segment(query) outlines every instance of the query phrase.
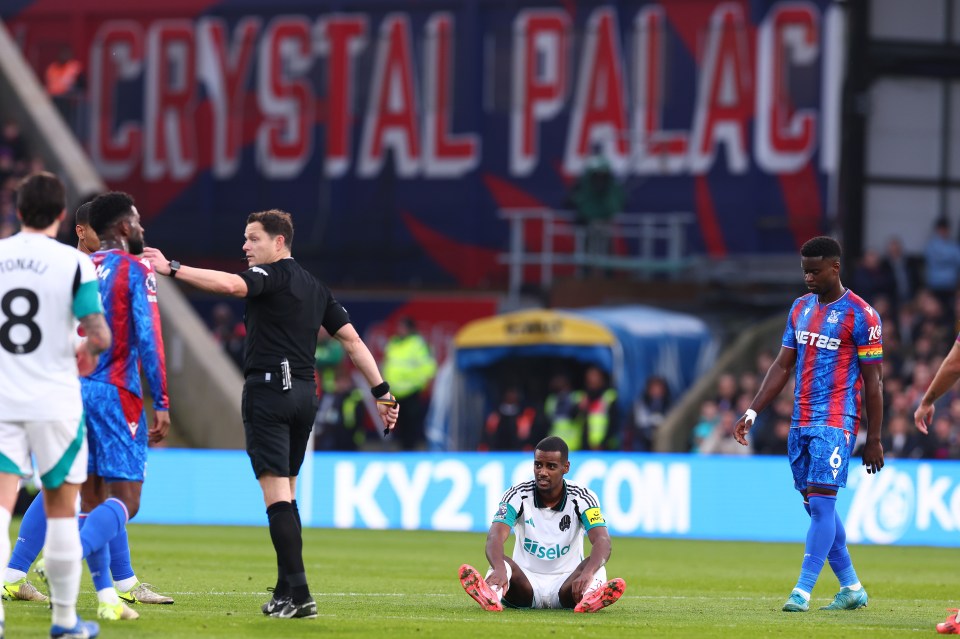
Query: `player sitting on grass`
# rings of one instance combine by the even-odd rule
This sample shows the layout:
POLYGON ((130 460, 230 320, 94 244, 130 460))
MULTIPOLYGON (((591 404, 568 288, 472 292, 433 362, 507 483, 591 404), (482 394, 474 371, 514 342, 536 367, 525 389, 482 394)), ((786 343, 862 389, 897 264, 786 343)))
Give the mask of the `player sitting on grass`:
POLYGON ((459 571, 460 582, 466 592, 486 611, 501 611, 504 605, 517 608, 573 608, 575 612, 595 612, 616 602, 625 590, 625 580, 618 578, 607 581, 605 565, 611 555, 611 541, 595 494, 588 489, 564 482, 563 476, 569 472, 568 447, 562 438, 550 436, 544 439, 536 446, 534 460, 534 480, 512 486, 503 496, 488 533, 485 552, 491 567, 484 578, 471 565, 463 564, 459 571), (513 527, 516 527, 516 541, 512 560, 504 555, 504 545, 513 527), (584 559, 583 546, 584 531, 592 544, 591 554, 584 559))

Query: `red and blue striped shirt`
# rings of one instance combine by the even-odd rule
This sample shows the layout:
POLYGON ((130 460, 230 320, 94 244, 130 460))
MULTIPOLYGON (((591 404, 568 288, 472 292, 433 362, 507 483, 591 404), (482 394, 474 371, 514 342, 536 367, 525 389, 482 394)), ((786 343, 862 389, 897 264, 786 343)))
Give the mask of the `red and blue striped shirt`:
POLYGON ((97 367, 88 378, 123 388, 142 398, 140 365, 150 387, 155 410, 168 410, 165 358, 157 296, 156 278, 151 265, 146 261, 119 250, 108 250, 95 252, 90 256, 96 268, 106 320, 113 337, 111 347, 100 355, 97 367))
POLYGON ((874 309, 852 291, 847 290, 839 299, 829 304, 820 304, 816 294, 808 294, 796 300, 791 309, 782 341, 782 346, 797 350, 795 397, 791 426, 797 427, 826 425, 843 429, 855 435, 859 428, 861 412, 861 364, 882 363, 882 330, 880 317, 874 309))

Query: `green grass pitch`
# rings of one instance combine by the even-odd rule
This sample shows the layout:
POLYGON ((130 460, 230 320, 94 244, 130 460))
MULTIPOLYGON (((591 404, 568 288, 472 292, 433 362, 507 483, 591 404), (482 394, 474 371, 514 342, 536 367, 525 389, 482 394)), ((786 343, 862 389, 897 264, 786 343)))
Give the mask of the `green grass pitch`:
MULTIPOLYGON (((780 607, 795 582, 803 552, 801 545, 615 538, 608 574, 626 579, 627 592, 617 604, 598 613, 585 615, 564 611, 512 611, 485 613, 463 593, 456 576, 460 563, 470 563, 484 571, 483 534, 398 531, 305 530, 306 567, 320 615, 316 620, 281 620, 262 617, 260 609, 276 571, 267 528, 155 526, 132 524, 129 529, 137 576, 176 598, 174 606, 137 606, 142 618, 132 622, 102 622, 102 637, 180 638, 375 637, 395 639, 442 637, 634 637, 871 637, 936 636, 935 625, 946 616, 945 607, 960 604, 960 549, 858 546, 851 549, 859 574, 870 595, 869 607, 854 612, 780 613, 780 607)), ((49 631, 48 606, 29 602, 5 602, 7 638, 45 637, 49 631)), ((813 608, 829 603, 838 585, 827 568, 813 593, 813 608)), ((79 609, 84 618, 95 618, 96 599, 85 571, 79 609)))

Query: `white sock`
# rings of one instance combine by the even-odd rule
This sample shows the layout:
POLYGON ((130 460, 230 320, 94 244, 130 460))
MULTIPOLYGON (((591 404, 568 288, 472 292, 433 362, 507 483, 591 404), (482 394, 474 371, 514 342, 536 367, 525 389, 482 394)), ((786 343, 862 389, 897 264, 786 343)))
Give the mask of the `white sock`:
POLYGON ((77 623, 76 604, 79 593, 82 569, 81 564, 82 550, 77 519, 73 517, 48 519, 44 551, 47 577, 49 585, 53 624, 67 628, 73 628, 77 623))
POLYGON ((112 587, 108 587, 97 591, 97 595, 99 602, 112 605, 116 605, 120 603, 120 600, 115 589, 112 587))
MULTIPOLYGON (((512 568, 509 563, 505 563, 505 567, 507 575, 507 579, 508 585, 512 577, 512 568)), ((494 592, 498 599, 502 599, 502 595, 503 593, 500 587, 496 586, 491 586, 491 590, 494 592)), ((484 578, 485 582, 493 572, 493 568, 489 567, 487 572, 484 578)))
POLYGON ((6 583, 12 583, 18 581, 26 576, 28 574, 26 572, 14 569, 8 567, 5 572, 4 579, 6 583))
MULTIPOLYGON (((9 536, 9 527, 11 518, 11 514, 5 508, 0 508, 0 537, 0 557, 5 565, 10 558, 11 546, 9 536)), ((5 621, 4 612, 1 604, 0 607, 0 622, 5 621)))
POLYGON ((847 586, 842 586, 845 588, 850 589, 848 590, 858 591, 862 589, 861 581, 860 583, 859 581, 854 584, 847 586))
POLYGON ((810 601, 811 594, 798 588, 794 588, 792 592, 801 595, 806 601, 810 601))
POLYGON ((138 582, 137 578, 134 574, 134 576, 124 579, 117 581, 116 580, 114 584, 117 590, 121 592, 126 592, 132 589, 138 582))

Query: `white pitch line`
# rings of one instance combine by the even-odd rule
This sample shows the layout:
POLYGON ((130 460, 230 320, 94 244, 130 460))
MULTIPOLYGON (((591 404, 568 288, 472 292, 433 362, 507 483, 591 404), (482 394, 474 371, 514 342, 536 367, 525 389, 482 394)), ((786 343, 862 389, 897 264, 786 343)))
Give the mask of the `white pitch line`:
MULTIPOLYGON (((620 599, 680 601, 781 601, 783 597, 773 596, 726 596, 704 595, 628 595, 624 594, 620 599)), ((398 598, 405 597, 428 598, 462 598, 464 593, 401 593, 393 592, 389 593, 381 592, 323 592, 311 591, 311 595, 316 598, 363 597, 398 598)), ((187 591, 174 592, 164 591, 173 596, 260 596, 267 597, 271 593, 262 591, 249 592, 227 591, 222 592, 210 591, 195 592, 187 591)), ((884 598, 881 603, 898 604, 918 604, 930 603, 929 599, 902 599, 884 598)), ((816 598, 828 602, 828 597, 816 598)))

